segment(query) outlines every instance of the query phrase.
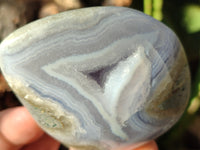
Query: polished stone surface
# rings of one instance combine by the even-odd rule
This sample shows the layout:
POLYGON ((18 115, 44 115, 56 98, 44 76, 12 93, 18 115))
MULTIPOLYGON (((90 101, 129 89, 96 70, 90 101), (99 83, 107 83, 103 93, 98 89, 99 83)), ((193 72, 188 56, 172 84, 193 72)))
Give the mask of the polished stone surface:
POLYGON ((189 97, 190 81, 188 65, 182 46, 175 34, 166 26, 150 17, 138 11, 129 8, 113 7, 96 7, 70 11, 42 19, 27 25, 13 33, 0 44, 0 65, 3 73, 10 86, 23 104, 27 107, 40 126, 48 133, 67 146, 73 146, 79 149, 104 150, 108 150, 128 144, 154 139, 169 129, 181 116, 186 106, 189 97))

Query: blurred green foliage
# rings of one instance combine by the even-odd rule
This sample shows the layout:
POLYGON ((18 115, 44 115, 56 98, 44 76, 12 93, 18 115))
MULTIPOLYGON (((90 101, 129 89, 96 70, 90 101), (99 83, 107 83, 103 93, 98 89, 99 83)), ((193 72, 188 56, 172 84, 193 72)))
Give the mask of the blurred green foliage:
POLYGON ((186 5, 183 10, 184 17, 183 20, 183 24, 184 24, 186 29, 188 33, 194 33, 200 31, 200 7, 199 5, 195 5, 194 4, 190 5, 186 5))

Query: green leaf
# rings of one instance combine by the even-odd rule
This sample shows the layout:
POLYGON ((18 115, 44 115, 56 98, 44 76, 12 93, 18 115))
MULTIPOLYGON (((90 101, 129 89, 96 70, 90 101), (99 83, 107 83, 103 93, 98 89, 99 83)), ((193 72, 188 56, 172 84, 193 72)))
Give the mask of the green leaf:
POLYGON ((188 5, 184 7, 183 12, 184 16, 183 19, 184 17, 183 22, 184 26, 185 26, 188 33, 194 33, 200 31, 200 5, 188 5))

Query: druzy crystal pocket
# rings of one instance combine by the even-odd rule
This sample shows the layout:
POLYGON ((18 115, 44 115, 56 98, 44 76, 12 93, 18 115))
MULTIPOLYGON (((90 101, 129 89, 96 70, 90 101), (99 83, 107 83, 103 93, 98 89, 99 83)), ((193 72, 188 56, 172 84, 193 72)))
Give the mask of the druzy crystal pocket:
POLYGON ((186 106, 189 97, 190 81, 188 65, 182 46, 175 34, 167 27, 161 23, 146 15, 133 9, 118 7, 95 7, 69 11, 42 19, 27 25, 19 29, 6 38, 0 45, 0 65, 3 73, 10 86, 23 104, 25 105, 38 123, 44 130, 62 143, 67 146, 73 146, 80 149, 93 149, 108 150, 128 144, 154 139, 169 129, 181 116, 186 106))

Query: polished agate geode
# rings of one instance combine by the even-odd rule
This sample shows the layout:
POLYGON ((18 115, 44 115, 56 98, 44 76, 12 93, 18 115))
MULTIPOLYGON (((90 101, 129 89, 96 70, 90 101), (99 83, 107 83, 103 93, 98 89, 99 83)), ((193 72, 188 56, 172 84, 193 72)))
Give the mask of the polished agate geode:
POLYGON ((20 100, 28 109, 40 126, 49 134, 67 146, 72 146, 78 149, 97 150, 108 150, 133 143, 154 139, 169 129, 181 116, 186 106, 189 97, 190 81, 188 65, 181 43, 173 32, 166 26, 141 12, 132 9, 119 7, 95 7, 69 11, 42 19, 29 24, 16 31, 6 38, 0 45, 0 63, 2 71, 9 84, 20 100))

